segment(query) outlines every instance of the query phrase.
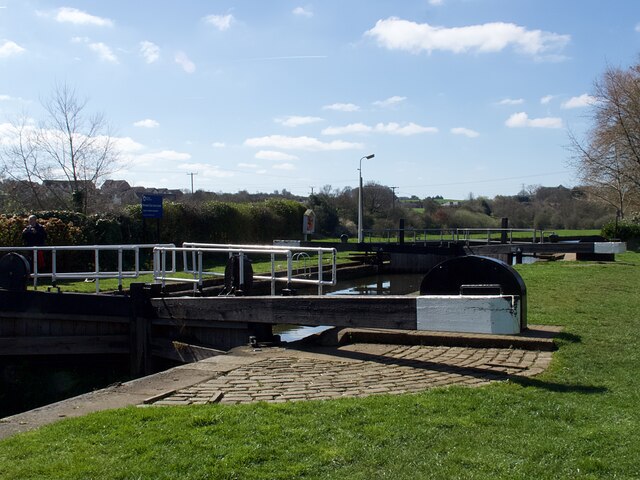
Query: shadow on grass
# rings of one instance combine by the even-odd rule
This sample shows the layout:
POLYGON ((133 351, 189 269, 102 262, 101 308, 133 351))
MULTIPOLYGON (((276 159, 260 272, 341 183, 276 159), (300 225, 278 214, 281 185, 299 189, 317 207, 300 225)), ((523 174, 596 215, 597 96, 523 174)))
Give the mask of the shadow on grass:
POLYGON ((604 394, 609 392, 609 389, 605 387, 592 386, 586 385, 575 385, 550 382, 528 377, 513 376, 509 381, 524 387, 529 387, 538 388, 554 392, 561 393, 597 394, 604 394))
POLYGON ((554 335, 555 339, 564 341, 570 343, 581 343, 581 336, 574 334, 566 332, 559 332, 554 335))

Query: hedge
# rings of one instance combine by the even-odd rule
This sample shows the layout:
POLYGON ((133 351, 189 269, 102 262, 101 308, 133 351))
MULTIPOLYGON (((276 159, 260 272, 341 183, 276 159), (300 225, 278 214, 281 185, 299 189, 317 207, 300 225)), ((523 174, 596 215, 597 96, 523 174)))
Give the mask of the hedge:
MULTIPOLYGON (((305 206, 295 201, 270 199, 262 202, 241 204, 221 202, 211 202, 195 205, 170 202, 163 203, 163 219, 143 219, 141 205, 128 206, 119 214, 99 214, 87 216, 76 212, 60 211, 33 212, 47 230, 47 245, 89 245, 159 243, 172 243, 180 246, 185 241, 208 243, 271 243, 275 239, 302 239, 301 227, 305 206)), ((22 246, 21 232, 27 224, 28 214, 18 215, 0 215, 0 246, 22 246)))

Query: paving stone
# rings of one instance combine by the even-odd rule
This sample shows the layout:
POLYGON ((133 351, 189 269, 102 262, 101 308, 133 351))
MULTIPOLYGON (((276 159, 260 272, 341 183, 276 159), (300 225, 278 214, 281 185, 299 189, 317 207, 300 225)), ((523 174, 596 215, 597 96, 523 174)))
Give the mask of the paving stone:
MULTIPOLYGON (((480 386, 495 381, 502 381, 514 376, 531 376, 543 372, 549 365, 552 357, 550 352, 535 352, 511 349, 415 346, 380 346, 376 349, 360 345, 348 345, 339 349, 348 352, 361 352, 366 354, 363 359, 353 358, 349 361, 328 356, 310 358, 302 353, 291 354, 283 349, 273 349, 274 355, 237 368, 201 384, 175 392, 164 398, 159 398, 155 405, 179 405, 213 403, 218 402, 227 404, 266 401, 276 403, 311 399, 318 400, 379 394, 392 394, 422 391, 429 388, 451 385, 480 386)), ((269 352, 266 348, 259 353, 269 352)))

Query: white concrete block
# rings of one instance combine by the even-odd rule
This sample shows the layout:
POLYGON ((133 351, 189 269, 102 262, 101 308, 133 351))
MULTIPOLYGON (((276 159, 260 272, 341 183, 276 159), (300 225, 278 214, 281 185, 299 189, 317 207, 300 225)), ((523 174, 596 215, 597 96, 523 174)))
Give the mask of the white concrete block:
POLYGON ((626 246, 626 242, 594 242, 594 253, 599 254, 614 254, 625 253, 627 249, 626 246))
POLYGON ((443 296, 429 295, 417 297, 417 330, 421 330, 497 334, 520 334, 520 296, 443 296))

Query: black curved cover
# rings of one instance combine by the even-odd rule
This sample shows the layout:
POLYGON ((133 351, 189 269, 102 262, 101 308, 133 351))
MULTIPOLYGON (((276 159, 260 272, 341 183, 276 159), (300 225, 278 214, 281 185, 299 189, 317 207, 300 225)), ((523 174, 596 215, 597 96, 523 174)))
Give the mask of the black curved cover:
POLYGON ((459 295, 461 285, 480 285, 497 284, 501 286, 503 295, 526 295, 526 287, 522 278, 513 268, 501 261, 493 258, 480 256, 460 256, 443 261, 431 269, 423 279, 420 288, 420 294, 459 295))
POLYGON ((526 328, 526 287, 524 281, 517 271, 507 264, 497 259, 480 256, 461 256, 445 260, 431 269, 422 280, 420 288, 420 295, 460 295, 462 285, 500 285, 501 294, 519 296, 521 300, 521 327, 526 328))
POLYGON ((11 290, 16 291, 25 290, 30 273, 30 266, 29 262, 24 256, 14 252, 10 252, 0 258, 0 288, 7 290, 11 290))

